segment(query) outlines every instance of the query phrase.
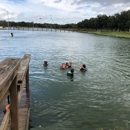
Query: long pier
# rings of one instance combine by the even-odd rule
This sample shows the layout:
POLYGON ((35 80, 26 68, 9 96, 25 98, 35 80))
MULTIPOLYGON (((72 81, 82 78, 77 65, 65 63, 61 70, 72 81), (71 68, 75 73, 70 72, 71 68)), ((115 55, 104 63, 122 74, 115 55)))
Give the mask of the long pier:
POLYGON ((8 58, 1 62, 0 63, 0 130, 28 130, 29 123, 30 107, 30 98, 29 79, 29 64, 31 56, 30 54, 26 54, 22 57, 24 58, 15 58, 17 59, 12 58, 8 58), (6 112, 6 113, 3 112, 5 108, 8 104, 9 105, 9 109, 6 112))
POLYGON ((65 32, 66 30, 66 32, 69 31, 74 31, 72 30, 59 29, 61 28, 57 29, 53 28, 46 28, 34 27, 36 28, 28 27, 8 27, 10 28, 7 27, 4 29, 9 30, 13 30, 11 31, 15 30, 28 31, 56 31, 54 32, 58 31, 62 32, 61 31, 65 32))

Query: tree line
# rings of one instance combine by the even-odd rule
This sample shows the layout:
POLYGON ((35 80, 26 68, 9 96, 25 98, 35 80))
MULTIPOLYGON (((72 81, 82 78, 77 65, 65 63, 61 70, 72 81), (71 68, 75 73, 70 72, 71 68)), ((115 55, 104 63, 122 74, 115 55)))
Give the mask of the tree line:
POLYGON ((112 16, 102 15, 98 15, 96 18, 86 19, 81 22, 77 23, 77 27, 80 28, 94 29, 96 30, 98 29, 103 30, 101 29, 110 30, 114 30, 125 31, 129 31, 130 27, 130 10, 126 11, 124 11, 119 14, 120 13, 115 14, 112 16))
POLYGON ((73 23, 69 24, 62 25, 58 24, 42 23, 24 22, 25 21, 19 22, 14 22, 10 21, 8 22, 4 20, 0 20, 0 26, 7 27, 9 23, 10 28, 11 27, 32 27, 49 28, 54 28, 58 29, 60 28, 67 29, 65 28, 74 29, 83 29, 100 30, 110 30, 129 31, 130 29, 130 10, 126 11, 123 11, 120 13, 115 14, 111 16, 108 16, 104 14, 105 15, 99 15, 95 18, 85 19, 83 21, 79 22, 76 24, 73 23))

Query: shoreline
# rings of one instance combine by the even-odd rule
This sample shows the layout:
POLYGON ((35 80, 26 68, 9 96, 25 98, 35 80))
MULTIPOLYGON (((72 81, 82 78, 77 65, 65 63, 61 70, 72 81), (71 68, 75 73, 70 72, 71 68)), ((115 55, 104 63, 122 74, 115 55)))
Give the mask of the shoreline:
POLYGON ((68 28, 66 29, 60 29, 62 30, 75 32, 84 33, 93 34, 103 36, 108 36, 112 37, 123 38, 130 39, 130 32, 126 31, 117 31, 119 30, 115 31, 113 31, 107 30, 109 31, 105 30, 101 30, 95 31, 97 30, 82 29, 74 29, 68 28))
POLYGON ((97 32, 94 31, 92 32, 88 32, 86 33, 92 34, 104 36, 107 36, 121 38, 125 38, 130 39, 130 33, 128 32, 107 32, 95 31, 97 32))
POLYGON ((69 31, 79 32, 84 33, 93 34, 103 36, 107 36, 121 38, 125 38, 130 39, 130 32, 121 32, 117 31, 119 32, 115 31, 96 31, 82 30, 70 30, 69 28, 69 31))

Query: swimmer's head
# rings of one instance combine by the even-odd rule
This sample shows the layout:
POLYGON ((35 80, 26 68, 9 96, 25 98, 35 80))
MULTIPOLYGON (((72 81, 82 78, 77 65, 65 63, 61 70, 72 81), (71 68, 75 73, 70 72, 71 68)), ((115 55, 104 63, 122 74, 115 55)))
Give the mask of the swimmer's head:
POLYGON ((71 70, 72 74, 74 71, 73 67, 71 70))
POLYGON ((86 68, 86 66, 87 65, 83 64, 83 67, 86 68))

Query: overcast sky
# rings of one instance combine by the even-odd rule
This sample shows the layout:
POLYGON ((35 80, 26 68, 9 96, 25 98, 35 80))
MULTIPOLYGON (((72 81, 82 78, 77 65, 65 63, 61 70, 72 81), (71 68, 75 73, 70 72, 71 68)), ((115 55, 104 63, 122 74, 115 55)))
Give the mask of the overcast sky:
POLYGON ((121 13, 119 12, 130 10, 130 0, 0 0, 0 20, 6 20, 18 22, 19 21, 32 22, 32 21, 36 23, 55 23, 62 24, 73 23, 77 23, 85 19, 89 19, 93 17, 97 17, 97 15, 102 14, 110 15, 114 15, 116 13, 121 13))

